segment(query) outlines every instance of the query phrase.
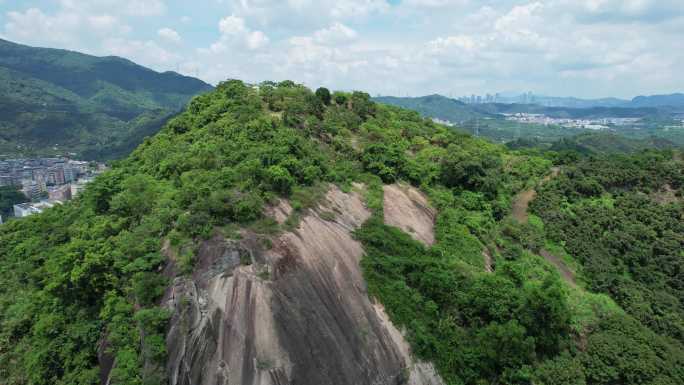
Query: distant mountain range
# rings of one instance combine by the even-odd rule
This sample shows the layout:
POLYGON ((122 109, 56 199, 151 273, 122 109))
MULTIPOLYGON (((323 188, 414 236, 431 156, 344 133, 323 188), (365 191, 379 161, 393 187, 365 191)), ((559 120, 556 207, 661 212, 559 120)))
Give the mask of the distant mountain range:
POLYGON ((557 119, 601 120, 605 118, 638 118, 637 123, 630 125, 609 127, 606 131, 619 135, 596 136, 592 135, 580 137, 581 143, 575 143, 576 147, 589 148, 598 152, 611 152, 611 148, 618 152, 630 152, 635 149, 648 148, 665 148, 684 145, 684 129, 680 120, 684 117, 684 103, 678 104, 684 95, 680 94, 638 97, 621 105, 605 106, 590 106, 588 102, 584 108, 551 106, 536 104, 506 103, 479 103, 471 104, 439 95, 431 95, 420 97, 375 97, 375 101, 414 110, 427 117, 454 124, 459 129, 501 143, 522 140, 532 140, 535 145, 542 144, 548 146, 563 138, 570 138, 580 134, 591 133, 589 129, 574 127, 565 127, 561 125, 524 124, 506 119, 504 115, 518 113, 541 114, 557 119), (592 141, 596 141, 595 146, 590 145, 592 141))
POLYGON ((556 118, 578 118, 623 117, 621 118, 667 115, 677 112, 684 112, 684 94, 645 96, 639 96, 630 101, 621 101, 617 99, 609 99, 587 100, 572 98, 552 98, 534 99, 536 103, 467 103, 440 95, 434 94, 421 97, 403 97, 381 96, 373 99, 378 102, 411 109, 419 112, 425 116, 449 121, 455 123, 462 123, 477 118, 489 118, 508 113, 532 113, 543 114, 556 118))
POLYGON ((498 94, 494 98, 491 94, 487 97, 460 98, 459 101, 464 101, 468 104, 496 103, 503 104, 533 104, 548 107, 579 108, 610 107, 638 108, 639 107, 651 107, 672 108, 684 110, 684 94, 679 93, 664 95, 642 96, 638 96, 630 100, 615 98, 584 99, 573 97, 560 97, 535 95, 528 93, 517 95, 505 95, 498 94))
POLYGON ((97 57, 65 50, 29 47, 0 39, 0 155, 43 155, 72 152, 85 159, 111 159, 126 155, 142 141, 144 137, 156 133, 166 120, 180 110, 194 95, 211 90, 212 86, 200 80, 171 72, 160 73, 118 57, 97 57))
POLYGON ((684 109, 684 94, 680 93, 674 93, 676 94, 663 95, 643 96, 639 96, 633 99, 630 103, 630 107, 672 107, 680 109, 684 109))
POLYGON ((372 98, 377 102, 410 109, 418 112, 425 116, 456 123, 460 123, 477 118, 482 118, 492 116, 492 113, 477 110, 470 105, 458 100, 445 97, 445 96, 435 94, 421 97, 396 97, 388 96, 372 98))

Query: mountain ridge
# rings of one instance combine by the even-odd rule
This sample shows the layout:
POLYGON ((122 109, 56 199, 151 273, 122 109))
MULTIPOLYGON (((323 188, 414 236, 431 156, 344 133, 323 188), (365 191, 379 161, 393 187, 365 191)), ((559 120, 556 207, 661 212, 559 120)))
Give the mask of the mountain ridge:
POLYGON ((312 90, 290 81, 253 85, 232 79, 195 98, 159 132, 95 180, 76 199, 37 215, 0 226, 0 376, 10 385, 170 384, 174 385, 397 384, 421 385, 481 383, 603 385, 629 383, 681 383, 684 379, 684 341, 681 298, 681 199, 684 182, 682 161, 673 151, 650 151, 631 156, 577 158, 537 152, 512 151, 421 117, 417 112, 372 102, 368 94, 312 90), (539 185, 523 222, 512 218, 517 194, 539 185), (559 265, 574 275, 571 284, 560 277, 559 265), (551 265, 543 255, 546 250, 559 258, 551 265), (634 215, 628 211, 647 206, 634 215))
POLYGON ((0 87, 0 100, 4 101, 2 110, 4 142, 0 141, 0 153, 21 154, 42 154, 76 152, 85 158, 108 159, 124 156, 147 136, 155 133, 167 119, 181 109, 190 98, 199 93, 211 90, 212 86, 199 80, 169 71, 161 73, 116 56, 97 57, 73 51, 48 48, 35 48, 0 39, 0 75, 4 84, 0 87))

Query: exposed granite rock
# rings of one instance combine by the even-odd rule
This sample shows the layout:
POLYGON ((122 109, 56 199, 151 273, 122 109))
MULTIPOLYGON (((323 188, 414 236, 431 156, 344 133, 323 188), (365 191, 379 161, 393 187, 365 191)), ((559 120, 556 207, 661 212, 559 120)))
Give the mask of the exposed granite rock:
POLYGON ((358 193, 347 194, 334 187, 327 194, 320 210, 314 210, 304 216, 296 230, 276 237, 270 250, 263 250, 260 243, 246 232, 240 241, 227 241, 217 236, 200 246, 197 269, 190 278, 177 278, 167 292, 166 304, 174 312, 167 340, 169 355, 168 372, 171 385, 323 385, 386 385, 435 385, 443 383, 430 364, 414 362, 402 334, 393 326, 380 306, 369 299, 359 264, 363 248, 351 235, 351 231, 362 224, 370 215, 358 193), (335 218, 322 219, 317 212, 324 210, 335 213, 335 218))
POLYGON ((384 197, 383 202, 384 220, 386 224, 397 227, 409 234, 415 239, 427 245, 432 245, 435 241, 434 231, 435 211, 431 208, 425 195, 417 189, 408 185, 393 184, 384 186, 384 197))

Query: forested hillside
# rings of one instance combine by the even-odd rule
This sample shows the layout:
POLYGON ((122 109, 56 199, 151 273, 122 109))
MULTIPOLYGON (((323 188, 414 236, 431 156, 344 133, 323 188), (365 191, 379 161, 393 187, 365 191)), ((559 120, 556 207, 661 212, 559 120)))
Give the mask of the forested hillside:
POLYGON ((676 144, 666 139, 653 136, 638 139, 628 138, 614 133, 604 132, 588 132, 560 139, 552 143, 548 143, 538 139, 532 138, 522 138, 506 143, 507 148, 519 150, 524 149, 550 150, 553 153, 557 153, 572 156, 607 155, 622 154, 632 154, 646 150, 652 149, 665 150, 671 150, 681 147, 676 144))
POLYGON ((29 47, 0 40, 0 155, 40 155, 71 152, 88 159, 108 159, 125 156, 137 146, 145 136, 156 134, 167 119, 179 111, 193 95, 210 90, 211 86, 199 80, 174 73, 159 73, 117 57, 96 57, 63 50, 29 47))
POLYGON ((656 332, 684 342, 684 168, 682 162, 668 153, 645 152, 638 155, 589 158, 564 166, 560 176, 543 187, 538 197, 532 204, 533 211, 543 219, 549 239, 564 244, 566 249, 581 266, 582 274, 591 290, 608 294, 628 313, 656 332))
MULTIPOLYGON (((682 163, 671 153, 646 153, 633 158, 595 159, 561 165, 560 174, 554 178, 552 160, 558 156, 528 155, 440 126, 412 111, 374 103, 366 93, 313 91, 291 82, 264 83, 256 87, 232 80, 220 84, 214 91, 194 98, 183 112, 87 188, 75 201, 0 227, 0 372, 4 384, 94 384, 102 377, 112 384, 165 384, 173 374, 166 371, 168 352, 176 343, 165 339, 171 314, 159 301, 175 277, 190 277, 199 268, 196 256, 209 238, 251 239, 265 252, 279 247, 277 234, 302 230, 302 217, 315 208, 330 185, 362 195, 371 217, 354 233, 366 253, 361 262, 367 287, 357 288, 384 306, 391 320, 405 335, 418 359, 433 363, 445 384, 684 384, 684 348, 681 335, 682 163), (383 187, 399 182, 413 186, 424 193, 434 211, 434 243, 414 240, 416 229, 391 227, 384 219, 383 187), (542 184, 532 215, 521 220, 510 215, 518 194, 542 184), (542 251, 552 250, 574 269, 576 281, 561 275, 542 251), (280 223, 263 213, 285 199, 293 211, 280 223)), ((299 256, 287 254, 285 260, 250 277, 264 286, 278 287, 279 280, 295 279, 299 256)), ((254 384, 262 373, 276 383, 270 360, 247 362, 249 377, 240 383, 254 384)), ((371 330, 343 330, 347 339, 360 342, 353 352, 360 354, 371 330)), ((322 220, 335 221, 336 212, 319 213, 322 220)), ((382 383, 407 383, 402 375, 382 383)), ((323 354, 334 358, 340 352, 332 347, 323 354)), ((255 262, 240 255, 237 263, 248 265, 255 262)), ((334 368, 304 368, 324 374, 334 368)), ((192 325, 176 325, 188 334, 192 325)))

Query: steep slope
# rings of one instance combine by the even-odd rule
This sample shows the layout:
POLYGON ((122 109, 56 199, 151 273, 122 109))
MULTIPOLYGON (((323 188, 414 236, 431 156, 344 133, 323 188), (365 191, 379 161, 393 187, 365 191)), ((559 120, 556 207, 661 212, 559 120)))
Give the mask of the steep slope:
POLYGON ((368 296, 360 267, 363 250, 361 244, 352 238, 351 230, 360 226, 371 215, 358 192, 344 193, 333 186, 328 192, 318 208, 303 217, 295 232, 286 232, 274 238, 272 248, 268 250, 255 241, 253 234, 245 233, 241 241, 227 241, 219 237, 207 241, 199 248, 198 267, 191 278, 178 278, 167 296, 174 314, 168 338, 170 384, 305 384, 324 383, 353 385, 365 383, 384 384, 404 383, 416 385, 442 384, 431 365, 414 363, 403 337, 388 320, 381 307, 373 304, 368 296), (335 218, 321 218, 320 212, 335 212, 335 218), (189 334, 183 325, 190 325, 189 334))
POLYGON ((637 154, 608 157, 594 156, 566 166, 560 175, 542 186, 536 199, 531 204, 532 211, 544 220, 549 238, 557 242, 563 242, 567 250, 583 268, 589 286, 594 290, 611 295, 627 312, 658 332, 684 342, 684 294, 681 271, 684 266, 682 251, 684 247, 684 206, 681 199, 684 194, 684 163, 670 153, 643 152, 637 154), (565 209, 559 210, 561 204, 565 209))
POLYGON ((145 136, 152 135, 194 95, 210 90, 211 86, 199 80, 170 72, 159 73, 117 57, 96 57, 64 50, 30 47, 0 40, 0 118, 1 124, 0 153, 34 153, 77 152, 85 158, 111 158, 125 155, 137 146, 145 136))
POLYGON ((315 92, 289 81, 251 85, 229 80, 210 93, 192 99, 186 110, 96 181, 76 200, 27 219, 0 226, 0 376, 6 384, 279 384, 548 384, 681 383, 684 379, 684 349, 680 342, 628 315, 608 297, 567 285, 538 252, 545 243, 543 222, 530 216, 527 224, 508 220, 513 196, 544 178, 553 166, 547 158, 513 152, 423 119, 414 112, 373 103, 366 94, 315 92))

